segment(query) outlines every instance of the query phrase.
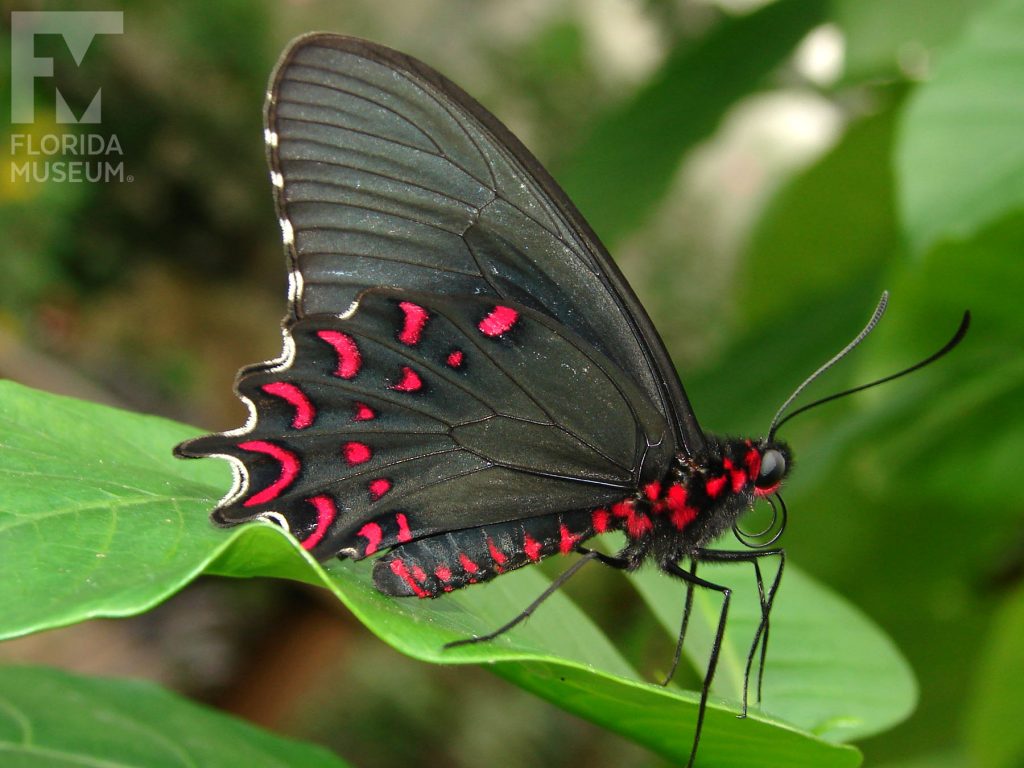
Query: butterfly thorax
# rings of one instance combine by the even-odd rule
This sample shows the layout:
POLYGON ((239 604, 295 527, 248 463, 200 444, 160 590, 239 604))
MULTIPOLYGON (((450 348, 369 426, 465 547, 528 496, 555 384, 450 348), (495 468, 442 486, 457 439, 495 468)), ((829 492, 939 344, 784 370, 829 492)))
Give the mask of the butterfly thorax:
POLYGON ((739 516, 752 507, 757 499, 775 493, 788 471, 791 454, 787 445, 773 441, 744 439, 724 439, 708 436, 705 450, 698 456, 677 455, 663 480, 651 482, 643 486, 636 495, 611 505, 607 512, 612 527, 620 529, 627 535, 628 543, 622 555, 638 565, 647 558, 676 561, 707 545, 733 526, 739 516), (770 463, 782 459, 782 465, 764 473, 766 452, 771 454, 770 463))

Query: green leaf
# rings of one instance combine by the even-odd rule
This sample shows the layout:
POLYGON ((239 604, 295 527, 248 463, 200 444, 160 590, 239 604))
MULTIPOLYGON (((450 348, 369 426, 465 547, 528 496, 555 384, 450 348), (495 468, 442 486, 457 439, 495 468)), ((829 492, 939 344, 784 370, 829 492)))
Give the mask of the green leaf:
POLYGON ((1024 723, 1024 696, 1020 695, 1024 687, 1024 589, 1017 589, 1003 604, 997 612, 984 652, 972 703, 967 714, 967 739, 973 765, 980 765, 989 768, 1014 768, 1024 764, 1024 732, 1018 727, 1007 727, 1007 723, 1024 723))
MULTIPOLYGON (((606 726, 679 762, 688 755, 698 698, 696 692, 665 689, 639 679, 608 640, 564 594, 558 592, 529 622, 491 643, 444 651, 446 641, 489 631, 517 613, 542 590, 546 580, 537 569, 526 569, 435 601, 397 600, 376 592, 368 564, 337 560, 324 567, 311 560, 295 541, 270 524, 253 524, 221 532, 207 522, 208 509, 229 483, 221 461, 175 461, 169 451, 176 441, 195 433, 169 422, 48 395, 7 382, 0 384, 0 417, 3 433, 0 473, 0 531, 9 554, 0 563, 1 634, 11 636, 97 616, 119 616, 141 611, 173 593, 201 572, 239 577, 261 575, 299 579, 327 587, 376 634, 402 652, 427 661, 443 663, 489 662, 499 674, 571 711, 606 726)), ((759 712, 739 721, 732 710, 712 701, 700 753, 705 765, 757 766, 766 765, 848 766, 860 764, 857 750, 827 742, 759 712)), ((821 659, 804 653, 804 661, 815 666, 821 659)))
MULTIPOLYGON (((882 732, 908 717, 917 703, 917 688, 911 669, 890 640, 867 618, 835 594, 815 583, 794 566, 787 564, 771 617, 770 637, 761 708, 829 741, 849 741, 882 732)), ((700 569, 703 577, 735 589, 713 690, 733 701, 740 700, 747 654, 762 615, 754 590, 738 588, 754 580, 753 567, 747 564, 718 564, 700 569)), ((668 633, 678 634, 682 598, 680 586, 652 572, 643 572, 634 577, 640 592, 668 633)), ((695 618, 683 649, 695 665, 705 665, 714 636, 714 627, 721 609, 721 597, 706 590, 697 590, 694 597, 695 618)), ((774 558, 761 563, 767 589, 775 573, 774 558)), ((756 700, 756 659, 751 681, 751 705, 756 700)))
POLYGON ((902 227, 913 252, 919 255, 942 239, 966 239, 984 226, 1024 206, 1024 107, 1024 45, 1024 5, 1017 0, 999 0, 976 15, 958 42, 952 45, 937 65, 933 80, 919 88, 906 110, 895 160, 899 180, 902 227))
POLYGON ((0 758, 6 768, 58 768, 62 766, 89 766, 113 768, 179 768, 183 766, 275 768, 344 768, 345 762, 321 748, 282 738, 210 709, 192 703, 146 682, 90 678, 39 667, 0 667, 0 758))
POLYGON ((763 86, 767 77, 790 53, 805 33, 824 20, 825 3, 818 0, 790 0, 771 4, 747 16, 723 21, 718 28, 694 43, 679 44, 653 79, 625 104, 598 122, 590 136, 556 173, 560 183, 608 246, 642 223, 655 204, 662 199, 684 153, 713 132, 723 115, 737 100, 763 86))

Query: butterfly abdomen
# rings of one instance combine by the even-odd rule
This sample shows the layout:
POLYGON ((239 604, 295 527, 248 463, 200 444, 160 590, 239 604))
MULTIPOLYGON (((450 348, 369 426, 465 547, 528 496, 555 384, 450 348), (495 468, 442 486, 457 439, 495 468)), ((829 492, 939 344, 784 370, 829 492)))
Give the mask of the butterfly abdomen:
POLYGON ((378 591, 395 596, 435 597, 471 584, 487 581, 501 574, 539 561, 549 555, 572 553, 578 545, 595 535, 618 526, 608 510, 579 511, 482 526, 425 538, 396 547, 374 564, 373 576, 378 591))

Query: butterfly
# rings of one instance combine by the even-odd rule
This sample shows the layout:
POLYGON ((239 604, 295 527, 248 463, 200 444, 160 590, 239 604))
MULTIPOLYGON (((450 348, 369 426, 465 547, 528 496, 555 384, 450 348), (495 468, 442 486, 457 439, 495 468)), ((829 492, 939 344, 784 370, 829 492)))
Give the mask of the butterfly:
MULTIPOLYGON (((745 681, 760 643, 762 673, 771 610, 785 562, 783 549, 773 546, 787 519, 778 492, 793 463, 790 448, 774 437, 786 402, 765 438, 725 439, 702 431, 664 344, 635 294, 589 225, 545 169, 509 130, 462 89, 422 62, 372 42, 329 34, 311 34, 291 43, 272 76, 265 112, 265 141, 289 270, 289 290, 282 357, 240 370, 235 389, 251 413, 243 428, 186 441, 175 450, 182 457, 219 457, 231 461, 235 484, 211 515, 223 527, 263 518, 282 526, 318 559, 374 557, 373 584, 386 595, 434 598, 560 553, 582 555, 532 605, 498 631, 462 642, 489 640, 514 626, 592 559, 629 572, 647 561, 686 585, 687 599, 671 675, 678 663, 696 586, 718 592, 723 603, 701 696, 690 763, 696 751, 727 616, 731 590, 697 575, 698 563, 752 562, 758 582, 762 617, 748 654, 745 681), (772 536, 742 537, 746 552, 712 547, 759 498, 779 503, 783 515, 772 536), (585 546, 589 538, 610 531, 624 532, 626 546, 613 556, 585 546), (769 556, 779 564, 766 590, 758 563, 769 556)), ((863 338, 884 310, 884 298, 867 329, 793 394, 863 338)))

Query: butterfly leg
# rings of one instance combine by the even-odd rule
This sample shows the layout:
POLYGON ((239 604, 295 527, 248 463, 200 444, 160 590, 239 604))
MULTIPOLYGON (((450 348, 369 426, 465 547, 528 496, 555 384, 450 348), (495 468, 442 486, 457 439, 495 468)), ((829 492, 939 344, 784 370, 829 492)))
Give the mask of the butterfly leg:
POLYGON ((762 696, 762 687, 770 623, 770 615, 778 588, 780 584, 785 563, 785 551, 780 548, 752 552, 709 550, 698 550, 697 557, 703 562, 749 562, 753 565, 758 588, 761 611, 761 618, 748 654, 745 670, 744 678, 742 711, 740 717, 746 717, 750 674, 752 670, 753 660, 760 643, 760 656, 757 683, 757 698, 760 703, 762 696), (759 562, 762 557, 779 556, 779 567, 766 594, 759 562))
MULTIPOLYGON (((674 653, 673 661, 667 674, 660 684, 664 687, 668 685, 677 670, 680 661, 686 633, 693 603, 694 585, 693 581, 687 581, 686 596, 684 609, 680 628, 674 653)), ((689 571, 690 575, 695 577, 698 563, 696 559, 692 559, 689 571)))
POLYGON ((510 630, 529 617, 543 602, 560 588, 585 565, 595 559, 603 559, 602 554, 592 550, 585 550, 583 556, 562 573, 532 602, 519 614, 511 620, 494 631, 484 635, 461 639, 447 643, 443 646, 445 649, 490 641, 510 630))
MULTIPOLYGON (((723 601, 718 624, 705 676, 703 681, 694 738, 689 759, 685 768, 692 768, 700 739, 710 687, 717 665, 725 629, 731 596, 731 588, 705 580, 695 575, 693 563, 690 570, 685 570, 671 560, 660 564, 663 571, 686 582, 690 593, 693 587, 701 587, 714 590, 722 594, 723 601)), ((687 625, 684 620, 683 629, 687 625)), ((690 599, 688 594, 688 604, 690 599)))

